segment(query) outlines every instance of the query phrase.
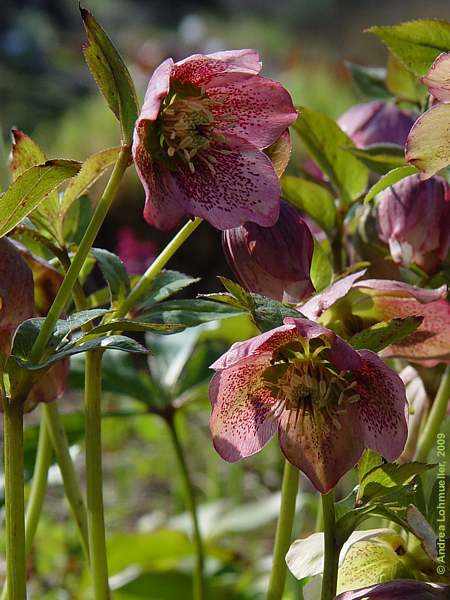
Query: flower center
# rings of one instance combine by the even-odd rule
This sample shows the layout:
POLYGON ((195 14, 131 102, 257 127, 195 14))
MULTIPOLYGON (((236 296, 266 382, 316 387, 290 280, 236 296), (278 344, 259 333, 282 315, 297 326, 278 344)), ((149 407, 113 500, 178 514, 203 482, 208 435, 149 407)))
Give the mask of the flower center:
POLYGON ((345 413, 348 405, 360 401, 360 396, 354 390, 357 384, 351 377, 348 371, 337 371, 327 358, 329 347, 325 342, 312 347, 308 342, 302 340, 300 344, 286 346, 277 351, 272 360, 272 364, 263 374, 264 385, 269 388, 276 401, 271 410, 274 418, 278 418, 285 409, 290 412, 287 424, 296 426, 299 419, 303 419, 306 413, 312 414, 317 421, 327 417, 332 420, 335 426, 339 429, 340 425, 337 415, 345 413))
POLYGON ((165 152, 168 158, 186 163, 191 172, 195 174, 195 162, 203 161, 214 175, 214 165, 217 161, 208 151, 211 141, 219 138, 214 132, 214 116, 211 110, 211 101, 203 94, 196 96, 185 96, 175 93, 167 97, 160 115, 160 134, 159 141, 161 149, 165 152))

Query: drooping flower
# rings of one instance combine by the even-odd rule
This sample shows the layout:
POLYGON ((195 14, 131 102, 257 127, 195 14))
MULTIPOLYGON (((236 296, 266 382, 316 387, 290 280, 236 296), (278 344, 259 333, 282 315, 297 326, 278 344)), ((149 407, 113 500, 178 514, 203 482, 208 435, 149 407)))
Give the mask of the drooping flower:
MULTIPOLYGON (((46 286, 55 285, 57 277, 59 287, 63 277, 48 264, 46 273, 44 273, 46 263, 34 256, 24 248, 16 245, 6 238, 0 238, 0 352, 5 359, 10 355, 14 333, 18 326, 24 321, 36 315, 35 294, 38 302, 37 306, 43 307, 43 300, 45 294, 39 284, 44 282, 46 286), (33 283, 33 272, 28 263, 32 263, 36 268, 36 279, 33 283)), ((31 389, 25 403, 25 409, 30 410, 37 404, 41 402, 49 402, 61 397, 64 391, 68 376, 69 366, 69 360, 61 360, 56 363, 39 378, 31 389)))
POLYGON ((415 332, 383 350, 380 355, 386 358, 391 357, 402 358, 429 366, 450 360, 450 304, 447 299, 447 289, 445 285, 435 289, 422 289, 399 281, 376 279, 361 279, 365 271, 360 271, 340 279, 328 288, 298 306, 299 311, 305 316, 333 329, 346 338, 376 323, 396 318, 415 316, 423 316, 423 321, 415 332))
POLYGON ((450 187, 444 179, 437 177, 422 181, 418 175, 413 175, 398 182, 385 190, 378 195, 377 221, 380 239, 389 245, 391 255, 395 262, 408 266, 414 262, 427 273, 434 273, 447 256, 450 246, 450 187))
POLYGON ((384 144, 389 143, 404 146, 406 142, 407 136, 414 122, 411 116, 397 108, 394 104, 387 103, 380 101, 371 101, 371 102, 354 105, 343 114, 339 118, 337 122, 341 128, 352 140, 357 147, 363 148, 375 144, 384 144))
POLYGON ((411 580, 395 580, 353 591, 345 592, 337 596, 335 600, 448 600, 450 596, 450 586, 444 584, 440 584, 411 580))
POLYGON ((169 58, 156 69, 149 83, 141 113, 136 123, 134 134, 133 153, 136 168, 146 193, 144 216, 148 223, 160 229, 170 229, 176 226, 185 215, 203 217, 219 229, 229 229, 250 221, 269 227, 277 221, 279 211, 280 187, 277 175, 270 159, 262 150, 275 143, 297 117, 291 98, 281 84, 258 75, 262 65, 255 50, 235 50, 206 55, 195 55, 176 63, 169 58))
POLYGON ((422 81, 428 88, 433 100, 430 108, 417 119, 408 136, 406 147, 406 160, 417 167, 421 172, 421 178, 426 179, 432 176, 440 170, 450 164, 450 52, 445 52, 438 56, 422 81))
POLYGON ((230 265, 241 284, 250 291, 264 295, 279 301, 295 303, 310 295, 314 290, 310 277, 310 270, 314 244, 312 235, 308 227, 297 211, 287 203, 282 201, 279 220, 273 227, 263 227, 249 222, 240 227, 224 231, 222 237, 224 251, 230 265))
POLYGON ((154 260, 157 254, 157 248, 155 243, 150 240, 142 240, 137 237, 134 231, 131 227, 122 227, 118 232, 117 249, 117 253, 124 264, 129 274, 134 275, 142 274, 154 260))
POLYGON ((287 459, 306 474, 321 493, 329 491, 346 472, 356 464, 365 448, 370 448, 384 456, 388 460, 395 460, 403 450, 407 433, 405 410, 406 398, 404 386, 398 375, 388 368, 376 354, 367 350, 356 351, 335 333, 307 319, 286 318, 283 325, 249 340, 237 343, 211 366, 216 372, 210 384, 209 393, 213 408, 210 423, 214 446, 225 461, 233 462, 259 451, 278 430, 281 448, 287 459))

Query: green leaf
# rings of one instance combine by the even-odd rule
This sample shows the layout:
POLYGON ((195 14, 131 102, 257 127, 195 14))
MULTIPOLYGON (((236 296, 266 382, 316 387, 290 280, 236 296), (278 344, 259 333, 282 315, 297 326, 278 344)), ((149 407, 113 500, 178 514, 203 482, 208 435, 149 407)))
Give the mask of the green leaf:
POLYGON ((75 161, 54 159, 48 161, 42 165, 32 167, 23 172, 10 186, 0 198, 0 237, 4 236, 40 205, 45 198, 65 180, 76 175, 80 168, 80 163, 75 161))
POLYGON ((73 202, 86 193, 89 188, 93 185, 104 172, 116 162, 118 155, 120 151, 120 147, 114 147, 96 153, 87 158, 83 163, 79 172, 68 184, 64 192, 61 203, 60 211, 63 216, 66 214, 73 202))
POLYGON ((281 177, 285 171, 288 165, 291 154, 291 143, 289 130, 286 130, 285 134, 283 134, 270 146, 263 151, 270 159, 274 169, 279 178, 281 177))
POLYGON ((333 277, 333 268, 329 256, 322 247, 322 245, 316 240, 314 240, 314 248, 311 266, 310 275, 313 285, 317 292, 320 292, 331 284, 333 277))
POLYGON ((111 299, 111 306, 116 307, 124 301, 131 289, 129 276, 123 263, 118 256, 104 249, 94 247, 91 251, 94 256, 107 283, 110 291, 111 299))
POLYGON ((395 318, 389 321, 377 323, 369 328, 357 333, 350 338, 349 342, 355 349, 367 349, 378 352, 390 345, 398 342, 413 333, 419 327, 423 320, 423 317, 417 316, 402 318, 395 318))
POLYGON ((437 562, 437 545, 438 537, 433 529, 422 513, 418 510, 416 506, 412 505, 407 508, 406 516, 407 522, 417 538, 421 541, 422 546, 427 555, 435 562, 437 562))
POLYGON ((418 80, 416 76, 412 73, 391 53, 389 53, 386 77, 386 87, 391 93, 399 99, 415 103, 422 103, 426 95, 426 87, 418 80))
POLYGON ((249 309, 250 311, 253 307, 252 295, 248 292, 241 286, 235 282, 227 278, 219 276, 219 279, 227 291, 234 296, 235 299, 239 302, 241 306, 249 309))
POLYGON ((419 474, 434 467, 432 465, 416 462, 412 462, 399 465, 394 463, 381 465, 368 472, 361 480, 358 493, 357 504, 364 504, 376 498, 381 498, 385 496, 396 489, 409 484, 419 474))
POLYGON ((368 67, 348 62, 345 63, 351 74, 354 87, 357 93, 367 99, 387 99, 392 97, 392 95, 386 87, 385 83, 386 71, 384 68, 374 67, 368 67))
POLYGON ((382 175, 397 167, 405 166, 405 157, 403 147, 393 144, 376 144, 365 147, 364 149, 354 148, 349 148, 348 151, 366 165, 369 169, 375 173, 382 175))
POLYGON ((137 96, 130 74, 125 64, 109 38, 90 12, 80 7, 81 14, 88 38, 88 42, 83 50, 86 61, 99 88, 106 100, 110 108, 120 122, 123 142, 127 144, 131 142, 133 129, 139 112, 137 96))
MULTIPOLYGON (((12 131, 13 138, 12 155, 10 167, 14 181, 29 168, 45 163, 47 158, 41 148, 28 135, 17 129, 13 128, 12 131)), ((37 228, 49 232, 51 236, 59 241, 62 241, 60 233, 59 204, 58 192, 52 192, 34 209, 30 215, 30 219, 37 228)))
POLYGON ((450 51, 450 23, 446 21, 430 19, 423 19, 402 23, 398 25, 387 27, 373 27, 366 30, 380 38, 391 51, 407 68, 418 76, 424 76, 431 65, 440 53, 450 51))
POLYGON ((371 471, 375 468, 379 467, 384 462, 381 456, 373 451, 366 448, 358 464, 358 480, 361 484, 362 479, 371 471))
POLYGON ((228 318, 237 315, 242 314, 242 310, 205 299, 197 299, 193 300, 175 300, 163 302, 156 305, 137 318, 138 321, 144 323, 162 323, 189 326, 193 326, 219 319, 228 318))
POLYGON ((288 317, 300 318, 302 315, 299 311, 284 305, 278 301, 256 294, 252 294, 253 303, 252 316, 253 320, 258 328, 262 331, 268 331, 283 324, 283 318, 288 317))
POLYGON ((73 203, 65 214, 63 220, 63 239, 65 240, 66 244, 71 242, 75 244, 79 244, 92 217, 93 209, 90 199, 86 196, 82 196, 76 203, 73 203))
POLYGON ((311 216, 325 231, 330 232, 333 230, 335 224, 336 210, 335 201, 331 193, 324 187, 310 181, 291 176, 286 176, 281 179, 282 191, 283 197, 292 205, 311 216))
POLYGON ((164 333, 172 333, 184 329, 184 325, 178 324, 145 323, 141 321, 126 319, 119 319, 121 320, 109 321, 95 327, 91 330, 90 334, 98 334, 113 331, 143 332, 150 331, 164 333))
POLYGON ((426 177, 429 177, 450 164, 450 103, 439 103, 424 113, 415 123, 409 135, 406 148, 406 159, 426 175, 426 177))
POLYGON ((412 166, 405 166, 396 168, 389 172, 378 180, 369 190, 364 199, 364 202, 367 203, 373 199, 380 192, 404 178, 414 174, 418 172, 416 168, 412 166))
POLYGON ((333 120, 321 113, 301 107, 300 115, 293 126, 302 139, 310 153, 319 166, 328 176, 336 188, 343 204, 347 206, 364 192, 367 186, 369 172, 367 168, 359 161, 346 151, 346 148, 355 146, 350 139, 333 120))
POLYGON ((155 278, 152 282, 150 289, 146 293, 145 298, 139 303, 137 308, 141 312, 154 305, 165 300, 174 294, 191 285, 199 281, 199 278, 195 278, 179 272, 170 270, 162 270, 155 278))

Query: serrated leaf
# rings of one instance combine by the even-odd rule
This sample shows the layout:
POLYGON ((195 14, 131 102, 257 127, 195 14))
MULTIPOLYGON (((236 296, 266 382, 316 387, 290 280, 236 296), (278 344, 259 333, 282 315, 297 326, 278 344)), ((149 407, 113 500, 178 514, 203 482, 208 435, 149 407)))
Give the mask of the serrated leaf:
POLYGON ((234 296, 241 306, 251 310, 253 306, 252 294, 246 291, 243 287, 229 279, 224 277, 219 277, 219 279, 227 291, 234 296))
POLYGON ((369 169, 375 173, 382 175, 397 167, 405 166, 405 162, 404 147, 393 144, 375 144, 365 147, 364 149, 356 148, 352 148, 346 149, 354 156, 366 165, 369 169))
POLYGON ((127 67, 109 38, 105 32, 90 12, 80 7, 81 14, 88 38, 88 42, 84 49, 84 55, 87 63, 99 88, 106 100, 110 108, 120 122, 123 142, 130 143, 134 126, 139 112, 137 97, 134 85, 127 67))
POLYGON ((386 27, 371 27, 367 31, 377 36, 406 67, 418 76, 424 75, 439 54, 450 50, 450 23, 446 21, 430 19, 423 19, 402 23, 398 25, 386 27))
POLYGON ((236 299, 235 296, 228 292, 226 293, 220 293, 200 294, 199 297, 205 299, 223 303, 240 309, 247 309, 247 307, 242 305, 242 302, 236 299))
POLYGON ((350 72, 355 90, 361 96, 367 99, 387 99, 392 97, 392 95, 385 85, 386 69, 378 67, 369 67, 347 62, 345 63, 350 72))
POLYGON ((362 479, 371 471, 375 468, 379 467, 383 462, 383 460, 381 456, 375 452, 369 449, 366 449, 363 454, 358 464, 358 480, 361 484, 362 479))
POLYGON ((381 465, 368 472, 361 480, 358 493, 357 504, 363 504, 376 498, 380 498, 396 489, 408 484, 419 474, 433 467, 432 465, 416 462, 413 462, 400 465, 394 463, 381 465))
POLYGON ((376 182, 369 190, 364 199, 365 204, 369 202, 380 192, 404 178, 417 173, 418 171, 415 167, 407 165, 407 166, 398 167, 387 173, 376 182))
POLYGON ((98 325, 91 330, 90 333, 96 335, 101 333, 119 331, 132 332, 130 331, 139 332, 144 332, 148 331, 164 333, 172 333, 184 329, 184 325, 178 324, 172 324, 150 323, 135 320, 123 319, 113 321, 109 321, 103 324, 98 325))
POLYGON ((322 245, 314 238, 314 248, 310 272, 310 277, 316 292, 320 292, 331 284, 333 277, 333 268, 329 256, 322 247, 322 245))
POLYGON ((321 113, 302 107, 300 111, 300 115, 293 126, 302 139, 311 155, 322 170, 326 173, 337 190, 344 206, 347 206, 364 192, 367 186, 369 170, 349 153, 345 149, 354 146, 353 142, 349 138, 332 119, 321 113))
POLYGON ((73 202, 85 194, 88 190, 101 176, 104 172, 116 162, 118 155, 120 151, 120 147, 114 147, 103 150, 88 157, 83 163, 79 172, 68 184, 63 194, 61 202, 60 210, 62 217, 66 214, 73 202))
POLYGON ((191 285, 199 281, 199 278, 194 278, 183 273, 170 270, 162 270, 153 280, 150 288, 146 293, 145 298, 138 304, 137 309, 139 312, 143 312, 155 304, 165 300, 174 294, 191 285))
POLYGON ((219 319, 227 318, 241 314, 245 311, 215 302, 208 300, 196 299, 194 300, 175 300, 162 302, 151 308, 143 314, 139 315, 136 320, 142 323, 160 323, 193 326, 219 319))
POLYGON ((292 176, 284 176, 281 181, 283 197, 291 204, 300 210, 308 214, 320 226, 326 231, 329 232, 333 230, 335 224, 336 210, 335 201, 331 193, 325 187, 307 180, 292 176))
POLYGON ((256 294, 252 294, 253 303, 253 307, 251 312, 253 320, 258 328, 264 332, 282 325, 284 317, 291 317, 298 318, 303 317, 301 313, 294 309, 284 305, 278 301, 256 294))
POLYGON ((21 174, 10 186, 0 198, 0 238, 8 233, 34 210, 38 207, 43 200, 65 180, 76 175, 80 168, 80 163, 75 161, 54 159, 48 161, 42 165, 32 167, 21 174))
POLYGON ((111 299, 111 305, 115 307, 121 304, 129 293, 131 288, 129 276, 123 263, 118 256, 102 248, 93 248, 91 251, 94 256, 107 283, 110 291, 111 299))
POLYGON ((416 331, 423 321, 423 317, 417 316, 402 318, 395 318, 389 321, 377 323, 369 328, 359 332, 350 338, 349 342, 355 349, 367 349, 378 352, 390 345, 396 343, 416 331))

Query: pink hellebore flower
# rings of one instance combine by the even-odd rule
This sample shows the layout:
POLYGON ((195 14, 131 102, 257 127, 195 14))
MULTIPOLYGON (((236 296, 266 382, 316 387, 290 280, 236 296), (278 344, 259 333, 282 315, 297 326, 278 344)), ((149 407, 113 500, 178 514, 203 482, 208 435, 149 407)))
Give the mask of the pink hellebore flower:
POLYGON ((279 181, 272 162, 262 150, 272 145, 296 119, 297 115, 290 96, 281 84, 258 75, 262 66, 256 50, 234 50, 205 55, 194 55, 176 63, 169 58, 155 70, 149 83, 141 113, 136 123, 134 134, 133 153, 136 168, 146 193, 144 216, 148 223, 160 229, 167 230, 176 227, 185 215, 202 217, 221 230, 236 227, 248 221, 252 221, 264 226, 271 226, 278 220, 280 192, 279 181))
POLYGON ((310 277, 310 270, 314 244, 311 232, 297 210, 283 201, 280 208, 280 217, 276 224, 271 227, 263 227, 249 222, 237 228, 224 231, 222 239, 224 251, 230 265, 241 284, 250 291, 261 294, 282 302, 295 303, 310 295, 314 290, 310 277))
POLYGON ((415 332, 395 344, 390 345, 379 354, 384 357, 398 357, 430 366, 437 363, 450 361, 450 304, 447 300, 447 289, 445 285, 435 289, 422 289, 399 281, 376 279, 358 280, 363 276, 365 271, 359 271, 337 281, 328 288, 301 304, 297 305, 298 310, 304 315, 334 329, 345 337, 349 337, 357 332, 378 322, 409 316, 423 316, 423 322, 415 332))
POLYGON ((375 144, 385 144, 389 143, 404 146, 409 132, 414 122, 414 120, 406 113, 398 109, 394 104, 390 104, 380 101, 373 101, 366 103, 358 104, 353 106, 340 116, 337 122, 341 128, 352 140, 357 147, 362 148, 375 144))
POLYGON ((243 342, 236 343, 211 366, 216 372, 210 384, 209 393, 213 408, 210 423, 214 446, 219 454, 227 461, 233 462, 258 452, 277 431, 282 451, 290 462, 305 473, 321 493, 327 493, 347 471, 356 464, 365 448, 370 448, 384 456, 388 460, 395 460, 402 452, 407 436, 405 388, 400 378, 373 352, 366 350, 356 351, 335 333, 307 319, 287 317, 282 326, 243 342))
POLYGON ((131 227, 122 227, 118 232, 117 249, 117 253, 124 264, 127 270, 130 275, 138 275, 143 273, 153 261, 156 257, 157 253, 157 248, 155 243, 150 240, 142 240, 137 237, 134 231, 131 227))
POLYGON ((436 584, 413 580, 394 580, 361 589, 352 591, 348 591, 338 595, 335 600, 449 600, 450 596, 450 586, 442 584, 436 584))
POLYGON ((377 219, 380 239, 389 244, 391 255, 395 262, 408 266, 414 262, 427 273, 432 273, 438 270, 442 261, 446 259, 450 246, 450 187, 444 179, 437 177, 422 181, 418 175, 413 175, 396 183, 379 194, 378 199, 377 219))

